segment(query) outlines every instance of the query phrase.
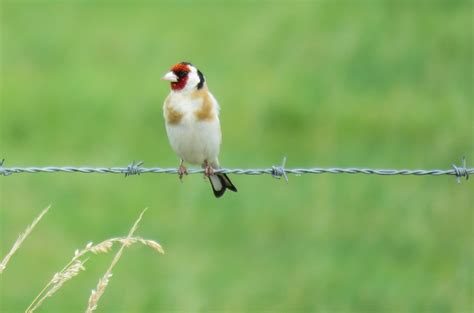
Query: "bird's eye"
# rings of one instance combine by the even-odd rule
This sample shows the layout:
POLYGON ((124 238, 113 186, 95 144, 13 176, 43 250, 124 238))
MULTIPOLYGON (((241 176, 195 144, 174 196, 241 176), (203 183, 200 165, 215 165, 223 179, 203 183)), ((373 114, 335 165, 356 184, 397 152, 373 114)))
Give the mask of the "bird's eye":
POLYGON ((179 71, 175 74, 180 78, 185 77, 187 74, 187 72, 183 71, 179 71))

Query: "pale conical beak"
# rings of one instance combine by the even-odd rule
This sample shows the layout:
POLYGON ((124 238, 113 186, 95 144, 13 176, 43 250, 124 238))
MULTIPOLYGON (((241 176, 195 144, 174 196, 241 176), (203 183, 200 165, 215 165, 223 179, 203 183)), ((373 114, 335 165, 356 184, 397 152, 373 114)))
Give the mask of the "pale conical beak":
POLYGON ((176 82, 178 81, 178 77, 171 71, 169 72, 161 78, 163 79, 161 80, 164 80, 172 82, 176 82))

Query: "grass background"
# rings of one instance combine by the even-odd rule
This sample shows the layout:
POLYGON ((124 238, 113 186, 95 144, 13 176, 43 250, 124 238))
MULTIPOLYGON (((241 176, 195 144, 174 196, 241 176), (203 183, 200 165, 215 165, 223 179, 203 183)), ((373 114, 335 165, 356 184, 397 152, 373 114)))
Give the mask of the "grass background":
MULTIPOLYGON (((464 155, 473 162, 473 7, 471 1, 316 1, 240 1, 219 2, 5 1, 1 3, 1 58, 0 157, 6 158, 6 166, 61 165, 125 166, 133 160, 144 160, 146 166, 177 167, 178 161, 167 141, 162 118, 162 102, 170 89, 160 78, 176 61, 191 61, 204 72, 212 91, 220 102, 223 142, 220 159, 224 167, 269 167, 288 155, 288 167, 347 166, 382 168, 447 168, 464 155)), ((232 176, 240 192, 215 200, 207 182, 198 176, 187 176, 183 184, 170 175, 144 175, 127 178, 119 175, 23 174, 0 178, 0 256, 5 254, 18 235, 47 204, 54 205, 0 277, 0 312, 22 312, 50 278, 69 260, 76 248, 117 235, 125 235, 143 207, 149 207, 137 234, 160 241, 167 252, 163 257, 141 246, 127 249, 98 308, 103 312, 261 312, 464 312, 473 311, 473 244, 472 181, 456 184, 453 177, 384 177, 337 175, 290 177, 289 185, 268 176, 232 176)), ((43 305, 43 312, 83 312, 90 292, 113 255, 92 257, 87 264, 87 271, 66 285, 43 305)))

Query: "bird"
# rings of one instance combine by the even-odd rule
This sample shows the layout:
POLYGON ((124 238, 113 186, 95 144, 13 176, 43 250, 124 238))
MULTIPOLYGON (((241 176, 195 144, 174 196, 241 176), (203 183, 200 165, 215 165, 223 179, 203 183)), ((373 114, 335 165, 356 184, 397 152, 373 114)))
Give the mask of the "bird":
POLYGON ((209 91, 205 77, 202 72, 189 62, 181 62, 172 66, 169 72, 164 75, 162 79, 170 82, 171 91, 164 101, 163 108, 163 113, 165 121, 165 126, 170 145, 181 161, 178 170, 180 181, 188 173, 184 163, 199 165, 204 169, 204 176, 209 179, 215 197, 220 198, 227 189, 237 193, 237 189, 226 174, 214 172, 220 168, 218 158, 222 136, 219 118, 220 107, 216 99, 209 91))

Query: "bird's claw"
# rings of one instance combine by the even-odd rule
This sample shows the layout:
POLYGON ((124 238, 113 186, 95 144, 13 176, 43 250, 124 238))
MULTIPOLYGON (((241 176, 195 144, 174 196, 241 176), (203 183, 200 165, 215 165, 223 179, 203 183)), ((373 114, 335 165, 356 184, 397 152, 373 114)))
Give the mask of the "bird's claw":
POLYGON ((188 175, 187 168, 183 165, 181 164, 178 169, 179 180, 180 179, 182 182, 183 175, 188 175))
POLYGON ((204 177, 207 178, 210 176, 212 176, 214 173, 214 169, 209 165, 207 163, 204 169, 204 177))

